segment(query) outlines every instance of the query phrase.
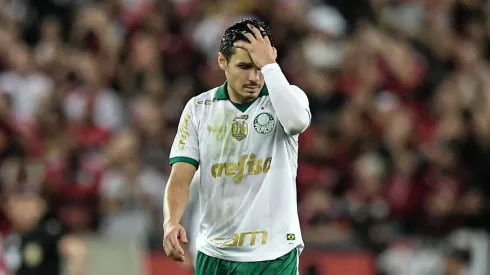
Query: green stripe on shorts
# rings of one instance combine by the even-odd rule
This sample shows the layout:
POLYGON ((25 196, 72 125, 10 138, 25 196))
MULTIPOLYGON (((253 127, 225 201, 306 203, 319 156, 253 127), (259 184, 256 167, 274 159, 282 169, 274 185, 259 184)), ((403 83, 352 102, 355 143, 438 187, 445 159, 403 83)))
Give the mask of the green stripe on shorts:
POLYGON ((297 249, 293 249, 292 251, 285 255, 274 260, 254 262, 239 262, 223 260, 209 256, 199 251, 198 250, 195 269, 195 275, 274 275, 298 275, 298 254, 297 249))

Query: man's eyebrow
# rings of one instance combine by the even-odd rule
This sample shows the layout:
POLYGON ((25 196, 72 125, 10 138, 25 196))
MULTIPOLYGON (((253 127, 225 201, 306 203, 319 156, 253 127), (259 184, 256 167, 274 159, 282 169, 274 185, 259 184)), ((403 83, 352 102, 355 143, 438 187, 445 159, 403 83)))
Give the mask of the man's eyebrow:
POLYGON ((235 64, 237 65, 253 65, 253 62, 250 62, 240 61, 235 64))

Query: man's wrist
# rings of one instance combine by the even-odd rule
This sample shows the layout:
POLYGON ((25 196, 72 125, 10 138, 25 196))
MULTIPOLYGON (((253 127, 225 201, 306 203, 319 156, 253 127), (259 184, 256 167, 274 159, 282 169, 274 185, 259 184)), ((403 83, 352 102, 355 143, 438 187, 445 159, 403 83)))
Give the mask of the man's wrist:
POLYGON ((273 64, 278 64, 274 61, 269 61, 271 62, 264 62, 266 63, 262 64, 261 69, 262 69, 267 66, 273 64))
POLYGON ((178 225, 180 222, 178 220, 172 219, 167 219, 169 220, 164 220, 163 226, 164 228, 169 227, 174 225, 178 225))
POLYGON ((274 62, 270 63, 268 63, 261 68, 261 70, 262 72, 267 71, 273 69, 275 69, 280 68, 278 63, 274 62))

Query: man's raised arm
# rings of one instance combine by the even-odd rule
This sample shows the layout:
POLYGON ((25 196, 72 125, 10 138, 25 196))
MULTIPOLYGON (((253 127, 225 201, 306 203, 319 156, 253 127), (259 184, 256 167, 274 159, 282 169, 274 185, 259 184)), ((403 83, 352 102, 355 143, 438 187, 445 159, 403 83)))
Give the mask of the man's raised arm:
POLYGON ((277 63, 268 64, 261 69, 266 84, 269 91, 269 95, 277 116, 286 133, 292 135, 296 135, 305 131, 310 124, 311 116, 308 99, 306 95, 301 89, 296 86, 290 85, 288 81, 277 63))
POLYGON ((290 85, 276 61, 277 55, 276 49, 272 47, 271 41, 267 36, 263 36, 260 31, 256 27, 249 25, 250 30, 254 33, 243 33, 250 42, 239 41, 234 43, 234 46, 242 48, 248 51, 256 66, 260 68, 269 92, 270 99, 278 118, 286 133, 290 135, 297 135, 305 131, 310 124, 311 116, 308 99, 306 95, 302 90, 295 86, 290 85))

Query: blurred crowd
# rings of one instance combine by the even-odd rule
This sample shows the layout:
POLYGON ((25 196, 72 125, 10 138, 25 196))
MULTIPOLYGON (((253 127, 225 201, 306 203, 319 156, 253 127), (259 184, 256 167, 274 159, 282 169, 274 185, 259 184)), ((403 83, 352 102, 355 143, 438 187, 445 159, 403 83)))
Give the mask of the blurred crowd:
MULTIPOLYGON (((367 249, 378 255, 380 272, 387 274, 487 274, 490 178, 490 2, 480 0, 157 0, 0 0, 0 189, 1 203, 20 186, 41 194, 52 212, 74 234, 96 233, 101 236, 139 238, 153 249, 161 249, 161 201, 169 171, 168 154, 182 109, 192 96, 222 84, 226 78, 217 64, 217 51, 223 30, 243 16, 255 16, 270 24, 280 64, 291 83, 303 88, 309 97, 313 119, 312 125, 300 138, 300 161, 298 175, 298 198, 304 238, 307 244, 339 249, 367 249)), ((6 234, 12 226, 7 213, 0 215, 0 229, 6 234)))

